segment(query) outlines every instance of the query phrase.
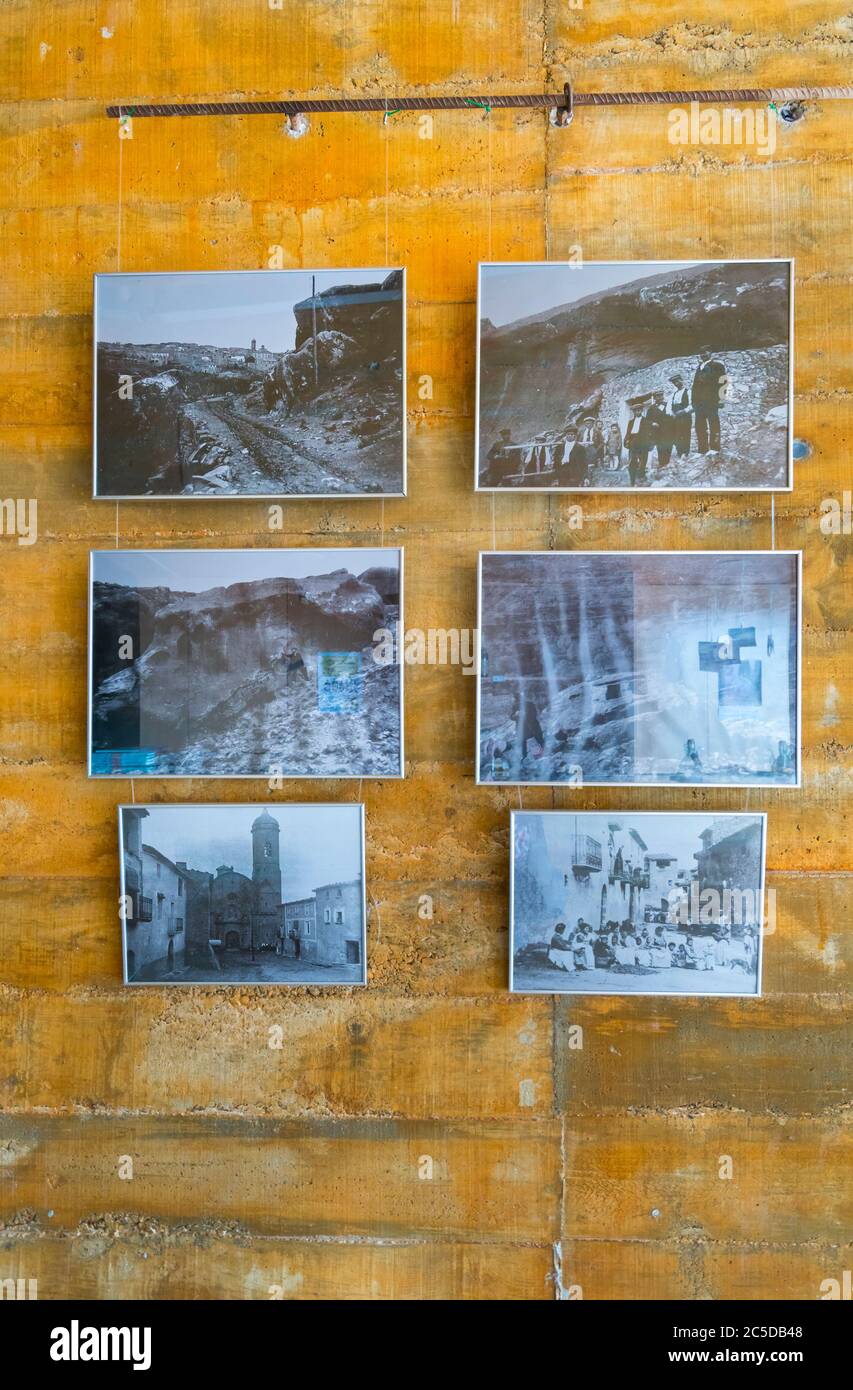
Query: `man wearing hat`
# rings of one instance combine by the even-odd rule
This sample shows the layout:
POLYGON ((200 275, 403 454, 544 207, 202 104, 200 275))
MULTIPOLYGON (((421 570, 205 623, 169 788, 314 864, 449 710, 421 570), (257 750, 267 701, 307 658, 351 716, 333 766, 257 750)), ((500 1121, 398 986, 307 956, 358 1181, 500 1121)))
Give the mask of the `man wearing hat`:
POLYGON ((655 391, 645 410, 645 420, 651 444, 656 451, 658 472, 669 463, 673 445, 673 438, 671 430, 671 421, 666 412, 666 397, 664 391, 655 391))
POLYGON ((499 437, 492 446, 487 457, 487 464, 483 474, 483 481, 487 486, 501 486, 513 468, 511 432, 508 428, 500 429, 499 437))
POLYGON ((666 412, 669 422, 669 431, 674 449, 680 457, 685 457, 690 451, 692 416, 690 390, 686 387, 683 376, 676 371, 670 376, 669 380, 673 388, 666 399, 666 412))
POLYGON ((630 418, 625 430, 624 441, 629 457, 629 474, 631 485, 636 486, 644 484, 646 480, 647 461, 651 442, 651 433, 646 424, 642 404, 638 399, 629 404, 630 418))
POLYGON ((698 367, 694 376, 691 393, 698 450, 702 454, 717 454, 720 447, 720 425, 719 410, 724 398, 724 389, 727 378, 725 367, 715 356, 709 345, 700 350, 698 367))
POLYGON ((583 419, 578 441, 583 449, 587 476, 591 475, 593 469, 602 463, 603 459, 604 441, 603 433, 599 424, 594 416, 589 415, 583 419))

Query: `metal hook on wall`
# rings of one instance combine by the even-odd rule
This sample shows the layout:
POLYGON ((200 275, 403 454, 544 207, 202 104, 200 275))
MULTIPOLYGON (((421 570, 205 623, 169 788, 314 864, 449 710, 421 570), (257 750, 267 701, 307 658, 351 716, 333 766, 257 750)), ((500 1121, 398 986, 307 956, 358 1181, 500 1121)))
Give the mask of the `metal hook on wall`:
POLYGON ((557 127, 565 127, 572 123, 574 113, 573 82, 570 80, 564 84, 564 101, 562 105, 551 108, 550 115, 550 123, 557 127))

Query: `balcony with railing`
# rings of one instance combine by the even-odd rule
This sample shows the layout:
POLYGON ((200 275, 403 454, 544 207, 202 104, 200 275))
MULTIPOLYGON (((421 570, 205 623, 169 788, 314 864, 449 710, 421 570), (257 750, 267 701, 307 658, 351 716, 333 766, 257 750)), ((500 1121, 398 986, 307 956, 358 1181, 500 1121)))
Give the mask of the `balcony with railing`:
POLYGON ((621 857, 617 856, 612 866, 609 876, 610 883, 620 883, 626 886, 641 888, 648 888, 650 884, 649 874, 641 867, 633 865, 629 862, 623 862, 621 857))
POLYGON ((572 860, 572 870, 576 876, 587 876, 594 872, 600 872, 602 868, 602 846, 596 839, 584 833, 576 833, 572 860))

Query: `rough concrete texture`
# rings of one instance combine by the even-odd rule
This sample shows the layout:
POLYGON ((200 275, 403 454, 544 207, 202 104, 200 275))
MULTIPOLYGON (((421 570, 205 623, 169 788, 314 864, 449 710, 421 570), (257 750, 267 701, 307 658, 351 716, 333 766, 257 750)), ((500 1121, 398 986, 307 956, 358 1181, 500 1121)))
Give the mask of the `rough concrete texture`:
MULTIPOLYGON (((849 441, 853 299, 848 106, 824 101, 776 132, 775 147, 670 145, 666 109, 578 111, 569 130, 553 129, 542 112, 469 110, 433 116, 323 116, 290 140, 280 118, 137 121, 128 141, 102 113, 106 101, 560 89, 570 73, 579 88, 660 88, 848 81, 853 27, 846 3, 757 0, 747 10, 708 0, 689 22, 664 3, 517 1, 235 5, 232 0, 116 0, 106 36, 89 2, 0 6, 0 213, 5 241, 0 303, 0 498, 38 499, 38 543, 26 547, 4 534, 0 590, 0 1277, 39 1278, 39 1297, 182 1298, 514 1298, 817 1298, 821 1282, 851 1267, 849 1205, 850 837, 846 830, 851 736, 849 441), (423 628, 473 628, 479 548, 803 548, 805 553, 804 787, 750 795, 748 809, 769 811, 768 869, 777 904, 761 1000, 533 999, 506 996, 508 810, 577 804, 577 791, 473 786, 474 682, 459 666, 421 665, 407 670, 407 781, 293 783, 271 794, 258 782, 89 783, 84 776, 87 552, 90 546, 406 544, 406 624, 423 628), (586 259, 796 257, 796 435, 810 446, 792 493, 767 496, 584 497, 580 530, 569 498, 478 496, 472 491, 476 261, 563 258, 579 245, 586 259), (94 271, 265 268, 276 254, 284 266, 408 266, 409 499, 286 503, 280 532, 260 502, 94 503, 90 500, 91 278, 94 271), (367 804, 371 987, 367 991, 121 990, 115 804, 148 800, 364 799, 367 804), (847 530, 823 534, 820 503, 849 489, 847 530), (284 1049, 269 1047, 273 1025, 284 1028, 284 1049)), ((742 809, 740 793, 664 789, 582 794, 588 808, 742 809)))

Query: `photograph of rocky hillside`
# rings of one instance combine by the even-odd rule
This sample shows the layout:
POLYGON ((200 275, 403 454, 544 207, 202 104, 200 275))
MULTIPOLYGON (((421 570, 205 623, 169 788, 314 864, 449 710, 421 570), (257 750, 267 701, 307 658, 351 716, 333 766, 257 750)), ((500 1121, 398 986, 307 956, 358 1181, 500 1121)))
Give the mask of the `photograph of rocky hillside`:
POLYGON ((532 553, 490 552, 481 556, 479 781, 611 785, 795 785, 798 760, 798 554, 790 552, 571 552, 532 553))
POLYGON ((388 650, 387 633, 396 633, 400 614, 401 553, 394 549, 305 549, 299 550, 192 550, 92 552, 91 562, 91 645, 90 770, 93 775, 312 777, 402 776, 402 668, 388 650))
POLYGON ((207 272, 186 274, 108 274, 95 276, 95 495, 103 497, 180 497, 401 495, 405 492, 404 271, 383 269, 345 269, 334 271, 207 272))
POLYGON ((791 263, 786 261, 513 264, 481 265, 477 447, 477 482, 481 488, 736 490, 782 489, 790 486, 791 263))

